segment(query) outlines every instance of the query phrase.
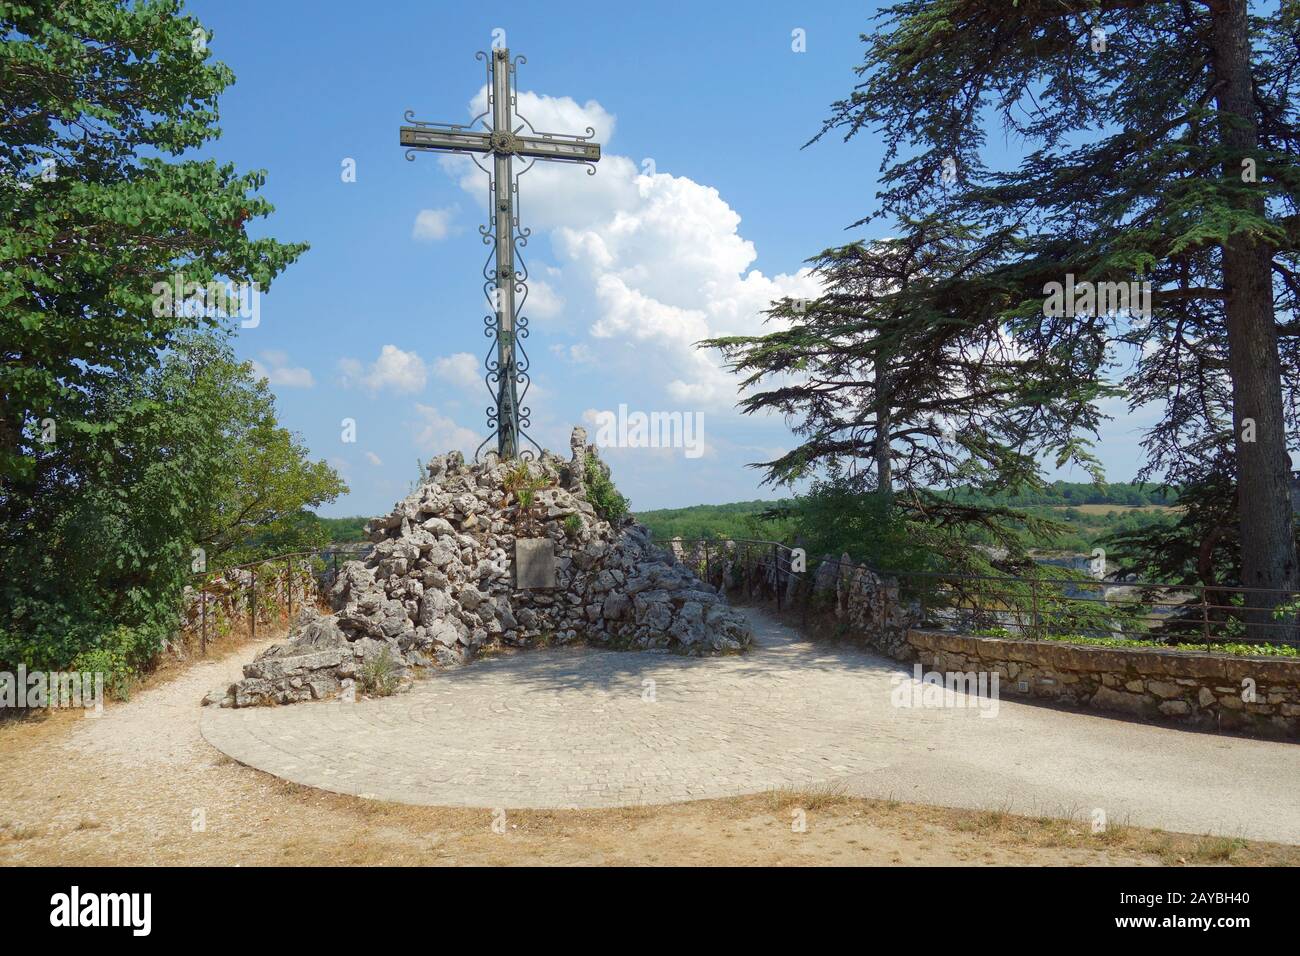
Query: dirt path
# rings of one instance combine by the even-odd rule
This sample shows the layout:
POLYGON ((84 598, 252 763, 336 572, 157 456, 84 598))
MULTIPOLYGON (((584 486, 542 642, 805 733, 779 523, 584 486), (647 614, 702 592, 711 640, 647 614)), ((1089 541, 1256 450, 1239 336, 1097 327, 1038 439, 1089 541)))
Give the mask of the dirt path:
POLYGON ((190 864, 194 865, 311 864, 523 863, 794 864, 925 864, 1300 863, 1300 850, 1214 838, 1193 838, 1120 827, 1096 836, 1083 824, 865 800, 830 791, 777 793, 668 806, 604 810, 510 812, 502 819, 482 810, 413 807, 337 795, 298 786, 241 766, 207 745, 198 733, 199 700, 206 691, 233 678, 260 644, 240 648, 223 660, 196 663, 123 704, 110 704, 99 720, 68 713, 0 726, 0 864, 190 864), (794 832, 802 810, 807 831, 794 832))

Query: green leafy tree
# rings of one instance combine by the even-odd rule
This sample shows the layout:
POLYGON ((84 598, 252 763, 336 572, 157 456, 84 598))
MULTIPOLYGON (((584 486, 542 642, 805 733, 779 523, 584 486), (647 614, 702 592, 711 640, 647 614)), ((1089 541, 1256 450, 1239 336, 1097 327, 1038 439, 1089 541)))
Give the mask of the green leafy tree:
MULTIPOLYGON (((114 422, 100 418, 92 397, 110 379, 131 377, 150 367, 180 329, 221 321, 217 316, 158 306, 161 288, 180 282, 207 289, 212 282, 257 283, 262 292, 307 246, 248 236, 246 222, 269 215, 273 207, 256 193, 266 178, 263 172, 237 173, 232 165, 177 157, 217 137, 217 97, 234 79, 228 67, 211 59, 208 32, 174 0, 128 4, 109 0, 0 2, 0 339, 0 502, 6 525, 35 513, 34 505, 61 484, 44 453, 42 422, 52 423, 59 441, 76 443, 88 461, 110 443, 114 422)), ((61 455, 60 465, 84 468, 61 455)))
POLYGON ((312 461, 302 440, 277 422, 274 398, 265 379, 256 379, 250 363, 238 363, 223 338, 211 335, 185 335, 144 386, 150 398, 165 407, 181 404, 199 409, 220 442, 217 454, 206 462, 205 493, 188 514, 196 545, 202 547, 211 568, 279 553, 322 547, 329 542, 328 532, 308 509, 330 502, 349 490, 336 472, 324 461, 312 461))
MULTIPOLYGON (((906 224, 923 214, 966 224, 977 238, 980 270, 954 277, 947 294, 962 321, 1000 323, 1022 352, 1061 360, 1057 383, 1096 381, 1111 371, 1119 344, 1137 345, 1139 368, 1127 383, 1137 402, 1150 391, 1173 397, 1158 433, 1171 480, 1180 481, 1180 449, 1218 441, 1233 451, 1242 583, 1255 588, 1300 588, 1288 487, 1290 447, 1295 447, 1299 328, 1296 321, 1300 132, 1295 91, 1300 55, 1300 9, 1294 1, 1250 4, 1245 0, 904 0, 883 11, 881 27, 869 34, 859 87, 835 106, 823 132, 880 136, 886 147, 879 215, 906 224), (1046 285, 1069 276, 1082 283, 1151 281, 1151 313, 1087 305, 1066 316, 1044 313, 1046 285), (1028 150, 1016 168, 999 168, 985 149, 994 124, 1028 150)), ((1249 603, 1259 609, 1277 602, 1265 592, 1253 592, 1249 603)))
POLYGON ((171 628, 198 534, 194 519, 213 492, 212 464, 228 449, 224 421, 203 401, 160 401, 160 357, 188 330, 227 324, 211 292, 233 283, 262 290, 307 247, 248 235, 245 224, 271 214, 272 206, 260 195, 264 172, 238 173, 232 165, 183 158, 183 154, 218 137, 217 98, 234 77, 207 49, 212 36, 174 0, 0 1, 0 610, 0 659, 59 666, 88 651, 131 668, 147 660, 171 628), (185 299, 204 289, 204 311, 188 311, 161 294, 180 281, 185 299))
POLYGON ((332 500, 348 489, 325 462, 311 462, 299 439, 277 424, 273 399, 264 380, 256 380, 250 363, 237 363, 221 335, 192 333, 180 337, 154 370, 132 381, 118 382, 93 398, 98 414, 115 422, 113 447, 45 510, 46 526, 8 546, 3 556, 8 565, 26 567, 25 575, 6 577, 0 587, 0 605, 7 610, 7 624, 0 629, 0 661, 65 666, 79 653, 100 648, 107 639, 130 645, 116 648, 134 669, 144 666, 176 624, 181 590, 205 564, 210 570, 257 556, 316 546, 324 541, 324 530, 306 509, 332 500))

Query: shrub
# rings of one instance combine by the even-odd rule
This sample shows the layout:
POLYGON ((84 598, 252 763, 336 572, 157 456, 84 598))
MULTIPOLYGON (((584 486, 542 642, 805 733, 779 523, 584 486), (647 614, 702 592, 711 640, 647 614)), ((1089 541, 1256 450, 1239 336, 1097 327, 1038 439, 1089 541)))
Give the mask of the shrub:
POLYGON ((400 680, 397 663, 388 647, 384 647, 378 656, 368 661, 363 665, 360 675, 360 681, 363 692, 376 696, 391 696, 396 690, 400 680))
POLYGON ((131 686, 139 675, 136 664, 141 658, 148 659, 142 651, 150 645, 141 635, 126 627, 114 628, 103 645, 81 653, 73 660, 71 669, 80 672, 98 673, 103 675, 104 687, 109 697, 118 700, 129 700, 131 686))
POLYGON ((70 611, 52 603, 31 602, 24 606, 25 615, 16 628, 0 630, 0 669, 13 670, 21 663, 29 670, 55 671, 70 670, 103 673, 106 691, 116 699, 126 699, 134 682, 148 669, 167 639, 175 613, 169 603, 160 603, 156 612, 131 625, 113 624, 101 613, 70 611), (43 608, 49 615, 37 623, 33 616, 43 608))
POLYGON ((588 453, 585 460, 584 477, 584 485, 588 499, 600 517, 614 525, 620 524, 629 512, 629 502, 615 488, 610 478, 595 455, 588 453))

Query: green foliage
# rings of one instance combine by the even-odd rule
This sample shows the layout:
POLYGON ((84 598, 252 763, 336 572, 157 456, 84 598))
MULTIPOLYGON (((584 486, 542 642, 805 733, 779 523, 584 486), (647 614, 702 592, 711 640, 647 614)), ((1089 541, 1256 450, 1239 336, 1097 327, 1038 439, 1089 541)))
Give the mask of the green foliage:
POLYGON ((359 676, 360 685, 364 693, 382 697, 391 696, 396 690, 400 682, 399 667, 388 647, 384 647, 379 654, 364 663, 359 676))
POLYGON ((162 635, 151 635, 136 629, 119 626, 103 635, 102 643, 92 649, 83 651, 72 660, 70 670, 103 674, 105 691, 111 697, 118 700, 128 700, 133 682, 149 663, 162 639, 162 635))
POLYGON ((1118 528, 1100 541, 1123 573, 1136 575, 1140 579, 1186 584, 1240 586, 1241 546, 1236 515, 1236 488, 1231 464, 1219 455, 1194 470, 1179 494, 1177 518, 1171 522, 1132 528, 1118 528))
POLYGON ((332 545, 358 543, 367 540, 364 528, 369 519, 363 516, 358 516, 334 518, 325 518, 317 516, 315 520, 325 533, 327 543, 332 545))
POLYGON ((25 3, 0 2, 0 57, 5 119, 0 126, 0 378, 0 478, 20 481, 23 491, 43 486, 51 466, 38 439, 41 420, 53 419, 61 441, 74 441, 88 458, 112 450, 115 425, 94 401, 105 388, 150 368, 178 331, 217 321, 156 308, 155 282, 171 285, 179 272, 187 283, 258 282, 262 290, 307 247, 248 237, 244 222, 269 215, 273 207, 256 193, 266 180, 263 172, 238 174, 230 164, 173 158, 217 138, 217 96, 234 80, 230 70, 194 44, 199 21, 180 14, 180 0, 157 0, 129 5, 111 0, 82 0, 75 4, 39 0, 25 3))
MULTIPOLYGON (((1299 437, 1295 410, 1300 399, 1300 203, 1300 21, 1293 4, 1060 3, 1025 0, 1013 4, 958 0, 897 0, 862 37, 866 52, 852 93, 834 104, 821 133, 868 134, 884 151, 878 205, 861 220, 921 250, 957 235, 954 254, 940 260, 925 281, 899 288, 908 327, 924 328, 938 321, 957 336, 1009 343, 1015 355, 1016 389, 974 389, 975 402, 995 415, 1004 395, 1020 395, 1010 412, 1028 423, 1049 415, 1058 462, 1097 434, 1099 399, 1122 392, 1131 408, 1158 407, 1161 419, 1143 436, 1144 478, 1156 474, 1181 487, 1239 482, 1244 493, 1226 495, 1231 529, 1206 513, 1134 543, 1135 560, 1176 573, 1282 589, 1298 586, 1290 509, 1276 481, 1299 437), (1048 283, 1067 284, 1150 284, 1150 297, 1136 308, 1092 302, 1048 315, 1048 283), (1022 147, 1009 163, 994 144, 1009 137, 1022 147), (1091 48, 1098 24, 1108 38, 1104 52, 1091 48), (1249 416, 1259 432, 1247 439, 1240 423, 1249 416), (1163 560, 1159 537, 1175 549, 1163 560)), ((971 395, 967 377, 950 380, 959 398, 971 395)), ((924 361, 943 357, 923 348, 924 361)))
POLYGON ((837 558, 846 553, 853 559, 875 567, 899 572, 932 569, 932 558, 914 535, 912 524, 901 509, 896 507, 891 497, 874 492, 858 492, 851 481, 834 477, 828 480, 816 482, 807 494, 798 496, 785 513, 795 532, 795 536, 812 556, 827 554, 837 558))
POLYGON ((792 527, 788 519, 767 516, 776 513, 789 504, 788 500, 756 500, 720 505, 699 505, 683 508, 638 512, 637 520, 648 527, 656 540, 663 542, 675 537, 688 540, 703 539, 749 538, 784 541, 792 536, 792 527))
POLYGON ((1099 637, 1079 634, 1057 633, 1046 633, 1036 637, 1029 635, 1017 635, 1005 628, 980 628, 971 631, 974 636, 995 637, 1005 639, 1030 639, 1062 643, 1121 648, 1145 647, 1221 653, 1242 656, 1264 656, 1293 657, 1300 656, 1300 648, 1286 645, 1256 645, 1240 643, 1189 643, 1183 642, 1169 643, 1153 640, 1099 637))
MULTIPOLYGON (((52 613, 64 615, 61 619, 73 622, 65 633, 51 628, 0 628, 0 660, 9 671, 22 662, 30 670, 72 670, 104 674, 105 691, 115 699, 126 700, 132 683, 149 665, 171 630, 170 622, 148 622, 134 626, 115 626, 97 621, 77 622, 59 605, 49 605, 52 613)), ((34 602, 25 609, 39 606, 34 602)))
POLYGON ((595 455, 588 453, 585 458, 584 477, 584 485, 588 500, 601 518, 615 525, 619 524, 629 515, 629 502, 615 488, 606 469, 595 455))
POLYGON ((215 564, 217 568, 245 563, 257 558, 297 552, 312 552, 327 549, 333 542, 331 527, 313 512, 303 508, 256 529, 239 546, 219 556, 215 564))
POLYGON ((257 557, 324 546, 328 536, 315 517, 304 510, 333 500, 348 489, 335 471, 323 461, 311 461, 301 439, 277 423, 273 396, 265 380, 255 378, 250 365, 235 362, 227 344, 215 335, 188 335, 181 337, 174 349, 166 356, 159 371, 147 379, 147 391, 156 402, 201 410, 219 441, 219 453, 207 462, 207 493, 189 515, 197 544, 205 549, 210 569, 247 562, 257 557))
POLYGON ((166 307, 158 292, 174 283, 257 283, 262 292, 307 246, 248 236, 244 223, 270 215, 262 172, 239 173, 230 164, 179 158, 218 137, 217 97, 234 79, 194 38, 208 36, 177 0, 0 3, 0 73, 4 108, 0 139, 0 663, 60 668, 87 653, 126 678, 146 665, 174 626, 196 544, 219 554, 292 515, 330 486, 325 472, 287 474, 282 466, 302 451, 275 423, 268 403, 216 342, 186 333, 223 325, 223 317, 166 307), (267 509, 249 482, 284 477, 267 509), (238 395, 218 395, 222 382, 238 386, 238 395))
POLYGON ((507 494, 513 494, 520 505, 521 510, 526 511, 531 508, 536 492, 546 487, 549 482, 543 474, 534 474, 528 462, 521 459, 504 475, 503 487, 507 494))
POLYGON ((968 485, 955 488, 949 493, 954 500, 1006 505, 1015 507, 1048 506, 1110 505, 1125 507, 1171 506, 1177 502, 1178 489, 1156 484, 1139 482, 1119 483, 1068 482, 1059 480, 1036 488, 1025 488, 1012 491, 985 492, 968 485))
MULTIPOLYGON (((176 623, 181 589, 192 580, 193 549, 204 548, 209 571, 261 554, 271 554, 324 543, 323 528, 303 509, 331 499, 346 488, 328 465, 309 462, 300 442, 276 423, 274 403, 264 382, 254 380, 250 365, 235 363, 224 340, 212 335, 182 335, 156 369, 96 396, 105 418, 114 421, 114 452, 91 460, 94 467, 81 469, 76 483, 39 502, 45 533, 24 535, 9 527, 0 550, 0 564, 26 567, 33 573, 0 581, 0 600, 9 611, 8 624, 0 634, 0 661, 60 667, 85 650, 120 649, 129 673, 143 669, 176 623)), ((56 445, 48 455, 76 454, 76 445, 56 445)))
POLYGON ((1064 379, 1047 382, 1027 350, 1015 348, 998 323, 953 320, 953 305, 939 300, 938 287, 972 250, 977 233, 954 222, 920 219, 907 223, 913 231, 905 238, 852 243, 827 249, 808 261, 825 292, 814 300, 784 298, 773 302, 767 314, 778 330, 756 336, 734 336, 705 340, 700 346, 720 349, 734 371, 742 375, 740 407, 745 414, 778 413, 790 422, 801 443, 780 457, 756 464, 771 484, 792 484, 837 466, 863 488, 885 492, 973 485, 987 492, 1038 486, 1041 457, 1075 462, 1099 475, 1095 460, 1074 429, 1098 420, 1086 401, 1112 392, 1098 382, 1085 387, 1064 379))
POLYGON ((572 514, 566 517, 563 523, 563 527, 568 535, 575 536, 581 531, 582 526, 582 522, 578 515, 572 514))
MULTIPOLYGON (((1007 522, 1022 531, 1028 548, 1088 554, 1100 544, 1109 544, 1111 534, 1146 531, 1154 527, 1168 527, 1178 520, 1180 512, 1159 510, 1161 495, 1150 486, 1138 491, 1128 484, 1111 484, 1099 492, 1094 484, 1056 482, 1040 492, 1029 491, 1018 495, 981 495, 963 490, 935 497, 955 497, 964 503, 981 506, 1021 507, 1026 516, 1056 529, 1029 532, 1022 522, 1007 522), (1113 510, 1100 512, 1065 506, 1070 500, 1092 505, 1114 505, 1113 510)), ((797 499, 761 500, 639 512, 636 518, 650 529, 657 540, 749 538, 792 543, 797 533, 810 540, 815 536, 812 528, 799 529, 794 512, 797 499)), ((871 549, 863 547, 863 538, 854 543, 851 535, 837 533, 834 510, 826 507, 826 552, 843 553, 842 545, 865 561, 871 549)), ((992 544, 992 537, 973 527, 965 530, 970 542, 992 544)))

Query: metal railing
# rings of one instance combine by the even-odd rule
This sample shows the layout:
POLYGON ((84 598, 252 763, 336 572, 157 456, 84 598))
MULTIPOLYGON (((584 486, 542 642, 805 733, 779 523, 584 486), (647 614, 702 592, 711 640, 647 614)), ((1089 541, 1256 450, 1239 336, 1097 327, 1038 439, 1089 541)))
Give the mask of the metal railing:
POLYGON ((900 602, 919 605, 927 624, 980 630, 1002 629, 1024 637, 1064 639, 1071 636, 1179 643, 1240 643, 1300 646, 1300 625, 1294 613, 1278 620, 1267 607, 1250 607, 1252 599, 1267 598, 1262 604, 1291 606, 1300 600, 1300 592, 1276 589, 1063 576, 1000 576, 912 570, 890 571, 832 558, 805 558, 804 571, 792 570, 797 549, 780 542, 745 538, 676 538, 654 543, 678 553, 678 560, 694 562, 706 581, 727 586, 715 570, 726 562, 741 573, 731 586, 769 587, 778 609, 793 599, 807 605, 815 599, 814 584, 822 568, 830 566, 836 575, 863 568, 897 583, 900 602))
MULTIPOLYGON (((244 563, 196 573, 202 582, 193 588, 199 596, 200 649, 205 655, 208 642, 208 618, 209 596, 220 591, 218 597, 224 599, 241 589, 245 589, 250 640, 256 637, 257 613, 257 587, 259 570, 268 565, 276 566, 274 581, 278 583, 283 574, 286 603, 286 622, 293 620, 294 566, 295 559, 318 560, 331 567, 327 578, 331 585, 338 577, 340 556, 347 560, 367 555, 373 547, 372 543, 365 542, 350 545, 283 553, 244 563), (248 584, 226 590, 219 582, 230 584, 232 572, 249 572, 248 584)), ((299 571, 304 570, 300 563, 299 571)))

